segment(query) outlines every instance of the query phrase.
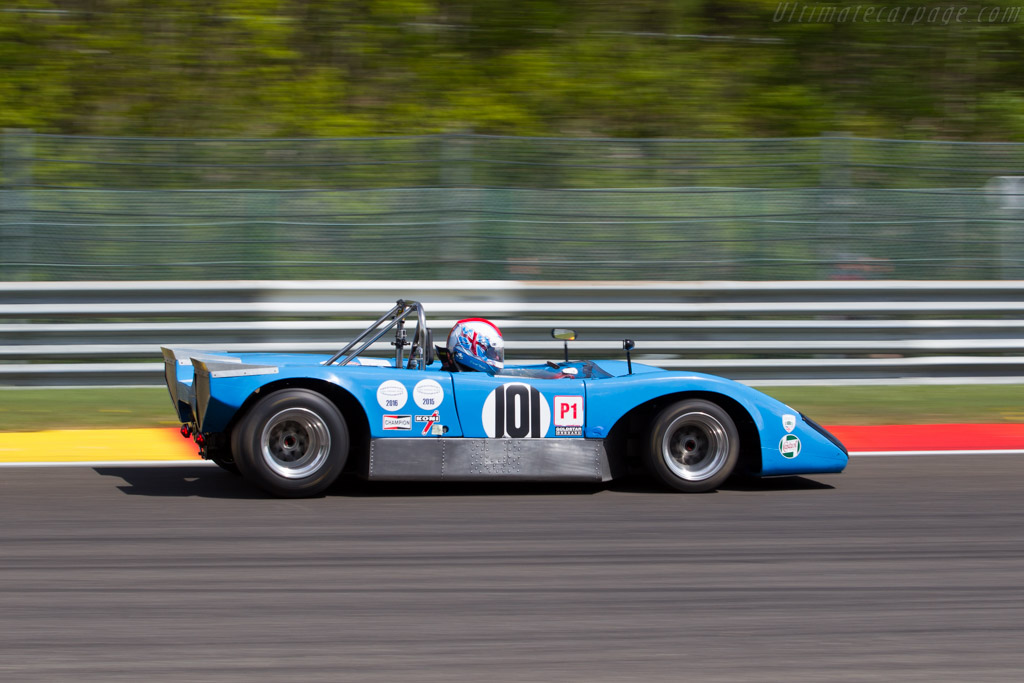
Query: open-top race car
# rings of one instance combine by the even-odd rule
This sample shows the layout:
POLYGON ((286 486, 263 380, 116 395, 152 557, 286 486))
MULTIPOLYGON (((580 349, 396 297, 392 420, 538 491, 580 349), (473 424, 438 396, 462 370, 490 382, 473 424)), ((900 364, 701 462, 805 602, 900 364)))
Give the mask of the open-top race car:
MULTIPOLYGON (((455 326, 445 347, 435 347, 421 303, 401 300, 335 355, 245 353, 240 355, 164 347, 165 379, 186 436, 196 440, 200 454, 274 494, 293 498, 320 494, 345 470, 374 480, 510 480, 604 482, 625 474, 636 465, 646 465, 664 484, 679 491, 698 492, 717 489, 734 471, 761 476, 841 472, 847 464, 848 452, 837 439, 813 421, 757 390, 724 378, 692 372, 672 372, 630 361, 631 340, 624 340, 625 360, 568 361, 531 365, 504 365, 503 347, 484 337, 501 335, 490 322, 470 318, 455 326), (371 358, 362 354, 393 330, 394 358, 371 358), (410 339, 405 325, 416 324, 410 339)), ((572 340, 572 330, 553 330, 554 338, 572 340)))

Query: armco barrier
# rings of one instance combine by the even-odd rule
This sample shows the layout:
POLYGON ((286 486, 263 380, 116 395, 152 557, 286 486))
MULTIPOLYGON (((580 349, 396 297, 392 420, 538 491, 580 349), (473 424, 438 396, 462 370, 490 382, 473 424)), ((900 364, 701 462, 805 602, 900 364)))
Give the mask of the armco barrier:
MULTIPOLYGON (((579 340, 569 345, 573 357, 621 357, 621 340, 626 336, 637 341, 634 359, 670 368, 708 372, 755 383, 822 382, 1024 382, 1024 281, 551 282, 531 281, 193 281, 0 283, 0 385, 66 385, 161 384, 160 344, 213 350, 334 352, 400 297, 421 300, 440 344, 453 321, 464 316, 490 316, 505 332, 509 360, 560 359, 563 345, 549 336, 551 326, 572 327, 579 331, 579 340)), ((375 348, 383 356, 392 348, 383 342, 375 348)))

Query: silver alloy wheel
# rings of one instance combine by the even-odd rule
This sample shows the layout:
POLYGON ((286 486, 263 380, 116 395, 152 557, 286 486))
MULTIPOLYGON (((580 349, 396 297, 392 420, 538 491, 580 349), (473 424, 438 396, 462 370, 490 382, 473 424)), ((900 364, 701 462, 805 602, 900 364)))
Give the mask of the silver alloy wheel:
POLYGON ((689 412, 675 418, 666 429, 661 444, 662 458, 671 472, 682 479, 689 481, 703 481, 717 474, 725 464, 728 458, 730 448, 728 434, 723 424, 716 418, 704 412, 689 412))
POLYGON ((267 466, 276 474, 287 479, 298 479, 308 476, 321 468, 328 458, 331 445, 330 432, 323 418, 316 413, 306 408, 289 408, 274 415, 267 421, 262 431, 260 441, 262 456, 267 466))

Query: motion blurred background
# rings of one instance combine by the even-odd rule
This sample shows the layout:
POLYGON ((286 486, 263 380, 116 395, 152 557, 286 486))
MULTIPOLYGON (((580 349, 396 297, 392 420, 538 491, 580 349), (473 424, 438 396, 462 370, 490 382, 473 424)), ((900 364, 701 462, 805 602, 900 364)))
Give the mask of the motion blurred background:
POLYGON ((1008 278, 1021 276, 1024 148, 1010 143, 1024 135, 1024 23, 1015 4, 903 6, 901 15, 867 22, 824 10, 880 7, 749 1, 544 1, 172 1, 0 2, 0 113, 3 196, 3 280, 260 278, 739 279, 920 278, 1008 278))
MULTIPOLYGON (((721 307, 677 310, 673 339, 686 338, 686 321, 758 320, 787 323, 790 331, 763 347, 764 333, 741 328, 724 350, 713 347, 725 327, 705 324, 704 346, 655 348, 662 361, 882 359, 893 368, 868 375, 883 380, 986 377, 1004 382, 1023 372, 1019 282, 1024 272, 1024 25, 1020 6, 1008 3, 858 5, 733 1, 409 0, 327 1, 0 1, 0 276, 7 301, 0 327, 0 384, 97 383, 108 367, 74 376, 44 366, 153 361, 157 343, 228 343, 233 339, 280 347, 300 340, 253 327, 268 317, 227 309, 203 320, 228 324, 220 341, 203 329, 167 326, 196 319, 181 311, 160 313, 163 327, 122 306, 131 284, 84 299, 78 281, 278 280, 749 281, 728 295, 675 290, 654 302, 775 301, 756 282, 805 281, 808 294, 825 282, 849 282, 802 311, 790 289, 787 308, 721 307), (864 300, 851 281, 985 281, 982 295, 936 288, 914 295, 881 286, 864 300), (909 365, 938 355, 959 360, 908 372, 909 365), (829 301, 861 301, 845 314, 829 301), (809 333, 811 320, 841 322, 809 333)), ((600 310, 603 299, 590 294, 538 320, 600 310)), ((333 328, 303 339, 328 350, 345 336, 333 328)), ((854 364, 844 372, 817 373, 820 380, 857 379, 864 369, 854 364)), ((277 314, 294 325, 326 317, 309 310, 305 316, 277 314)), ((774 379, 815 376, 781 364, 774 379)), ((589 333, 592 340, 610 340, 621 332, 606 326, 589 333)), ((605 318, 650 321, 621 309, 605 318)), ((216 286, 194 301, 220 301, 216 286)), ((140 374, 124 371, 117 382, 138 383, 140 374)), ((155 312, 163 299, 139 299, 155 312)), ((730 375, 728 363, 705 367, 730 375)), ((334 309, 331 319, 358 318, 334 309)))
POLYGON ((633 360, 749 381, 824 425, 976 423, 907 433, 955 434, 977 448, 1022 449, 1022 443, 983 439, 989 423, 1024 423, 1024 0, 813 3, 737 0, 0 0, 0 680, 23 681, 748 681, 1021 681, 1024 629, 1022 459, 967 453, 906 458, 853 458, 846 474, 734 482, 715 495, 675 496, 633 480, 609 488, 344 482, 323 499, 271 501, 216 467, 98 466, 97 460, 159 456, 179 424, 163 383, 160 345, 229 350, 335 352, 402 296, 422 300, 437 341, 457 318, 481 315, 500 324, 511 361, 562 359, 551 327, 576 328, 573 358, 623 358, 622 339, 636 339, 633 360), (77 468, 25 469, 31 460, 77 460, 77 468), (76 427, 116 432, 11 435, 76 427))

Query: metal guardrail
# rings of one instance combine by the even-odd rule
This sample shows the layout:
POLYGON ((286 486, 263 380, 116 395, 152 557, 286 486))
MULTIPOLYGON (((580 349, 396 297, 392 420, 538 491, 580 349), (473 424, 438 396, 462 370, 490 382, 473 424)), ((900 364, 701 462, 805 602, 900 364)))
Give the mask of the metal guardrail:
MULTIPOLYGON (((634 359, 668 368, 701 371, 755 383, 1024 382, 1024 281, 596 282, 482 281, 478 280, 410 281, 233 281, 0 283, 0 386, 161 384, 160 344, 212 350, 334 353, 400 297, 422 300, 438 341, 460 316, 490 316, 504 331, 510 361, 541 361, 561 357, 561 343, 550 339, 551 326, 575 327, 580 336, 569 348, 574 357, 619 357, 624 336, 637 340, 634 359)), ((391 347, 382 343, 373 348, 380 356, 390 355, 391 347)))

